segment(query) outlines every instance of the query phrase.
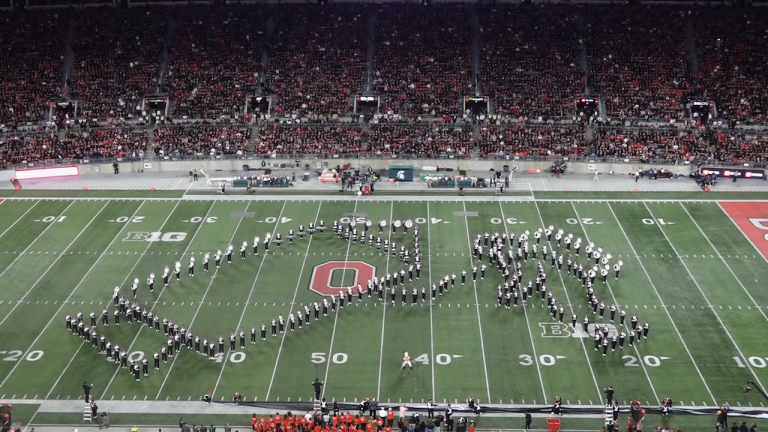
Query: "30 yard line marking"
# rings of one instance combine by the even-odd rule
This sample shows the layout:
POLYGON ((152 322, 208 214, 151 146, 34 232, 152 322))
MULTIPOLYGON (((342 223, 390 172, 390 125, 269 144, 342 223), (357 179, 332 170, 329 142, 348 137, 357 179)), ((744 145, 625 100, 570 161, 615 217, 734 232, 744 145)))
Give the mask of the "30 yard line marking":
POLYGON ((38 200, 15 221, 7 228, 0 234, 0 238, 1 238, 16 225, 19 221, 24 220, 25 216, 35 207, 42 201, 38 200))
MULTIPOLYGON (((63 370, 58 377, 49 391, 46 395, 45 399, 48 399, 76 357, 83 346, 88 342, 84 340, 78 347, 63 370)), ((91 272, 96 266, 96 264, 102 259, 100 258, 106 255, 101 254, 89 269, 83 276, 76 286, 75 291, 83 283, 91 272)), ((125 223, 120 229, 114 238, 113 238, 105 249, 105 251, 110 249, 114 243, 119 238, 123 238, 122 233, 129 224, 125 223)), ((133 219, 145 203, 143 201, 136 209, 129 220, 133 219)), ((62 302, 62 307, 67 303, 66 301, 62 302)))
MULTIPOLYGON (((191 329, 212 286, 220 269, 216 268, 213 273, 194 314, 187 328, 191 329)), ((179 350, 174 357, 164 377, 155 399, 159 399, 163 389, 170 375, 177 360, 180 356, 183 350, 179 350)), ((237 224, 228 244, 232 244, 238 232, 242 222, 245 218, 241 217, 237 224)), ((202 220, 206 220, 213 206, 211 206, 208 212, 202 220)), ((246 213, 252 201, 249 201, 244 211, 246 213)), ((203 224, 201 223, 196 232, 195 237, 198 233, 203 224)), ((278 217, 276 223, 276 228, 282 218, 278 217)), ((194 236, 188 246, 191 246, 194 236)), ((266 253, 262 261, 263 266, 263 261, 266 257, 266 253)), ((282 217, 282 210, 280 215, 282 217)), ((283 204, 284 209, 285 204, 283 204)))
MULTIPOLYGON (((528 316, 527 310, 528 306, 525 304, 523 304, 523 310, 525 317, 526 325, 531 343, 534 358, 538 359, 539 358, 536 351, 534 340, 528 316)), ((540 366, 537 360, 535 363, 544 401, 548 400, 546 389, 543 381, 543 377, 540 366)), ((510 233, 507 227, 506 218, 504 212, 503 207, 501 202, 499 202, 499 207, 501 214, 501 218, 504 224, 504 229, 506 233, 510 233)))
MULTIPOLYGON (((483 360, 483 367, 486 385, 487 395, 487 401, 492 401, 491 397, 486 356, 484 345, 484 341, 482 328, 481 317, 479 306, 479 299, 477 289, 477 282, 473 279, 473 287, 475 298, 475 302, 477 315, 479 336, 480 336, 481 353, 483 360)), ((464 216, 467 239, 468 241, 470 267, 474 266, 472 258, 472 242, 469 230, 469 218, 464 216)), ((466 201, 463 205, 463 210, 466 215, 466 201)))
MULTIPOLYGON (((429 304, 430 320, 430 352, 431 358, 430 362, 431 368, 431 380, 432 388, 431 397, 433 401, 436 401, 435 369, 434 352, 434 336, 433 313, 433 304, 434 302, 431 297, 431 291, 428 295, 430 296, 429 304)), ((429 281, 429 289, 431 290, 432 276, 431 255, 431 236, 430 227, 431 223, 430 204, 428 201, 427 206, 427 216, 426 220, 427 230, 427 245, 429 252, 427 258, 429 281)))
MULTIPOLYGON (((672 326, 679 338, 691 361, 707 391, 714 405, 718 405, 716 400, 695 360, 672 317, 671 314, 667 308, 663 308, 669 319, 672 326)), ((608 207, 611 212, 628 244, 632 250, 634 255, 638 255, 626 232, 621 224, 618 217, 609 203, 608 207)), ((636 258, 640 266, 647 278, 651 287, 655 293, 660 302, 664 302, 659 292, 644 265, 640 259, 636 258)))
MULTIPOLYGON (((602 400, 603 394, 597 381, 594 369, 583 338, 579 338, 589 369, 591 375, 598 395, 598 400, 602 400)), ((561 271, 558 271, 557 273, 562 285, 566 300, 573 313, 574 304, 570 299, 567 287, 561 271)), ((546 226, 545 222, 538 204, 534 200, 534 203, 539 219, 542 228, 546 226)), ((553 246, 551 241, 548 238, 547 242, 549 245, 551 251, 559 250, 553 246)))
MULTIPOLYGON (((379 364, 377 386, 376 400, 380 400, 381 381, 383 366, 384 343, 385 337, 386 309, 388 303, 384 300, 382 307, 382 323, 381 334, 380 349, 379 364)), ((394 202, 392 202, 390 209, 389 227, 390 227, 388 238, 388 242, 391 244, 391 240, 393 217, 394 202)), ((388 273, 389 269, 390 253, 387 253, 386 258, 385 272, 388 273)))
MULTIPOLYGON (((154 242, 148 242, 148 244, 139 258, 128 273, 121 286, 128 280, 135 269, 146 254, 146 252, 154 242)), ((161 232, 175 212, 179 205, 180 200, 171 210, 161 225, 160 229, 157 230, 161 232)), ((104 399, 105 396, 109 388, 120 370, 118 366, 113 375, 108 383, 105 387, 100 399, 104 399)), ((200 230, 205 224, 200 223, 191 239, 190 240, 182 255, 186 254, 200 230)), ((135 344, 142 330, 145 326, 141 324, 134 338, 126 351, 128 353, 132 352, 132 348, 135 344)), ((150 311, 153 311, 165 290, 165 285, 160 291, 150 311)), ((207 212, 203 220, 207 218, 216 203, 215 200, 209 207, 207 212)))
MULTIPOLYGON (((293 311, 302 281, 302 277, 305 267, 314 235, 311 235, 309 239, 297 282, 294 294, 292 298, 289 310, 288 317, 293 311)), ((265 400, 269 400, 269 398, 282 351, 285 339, 289 331, 284 331, 277 353, 265 400)), ((313 222, 316 226, 321 211, 322 201, 318 203, 318 208, 313 222)), ((215 394, 222 375, 224 367, 222 365, 222 370, 212 392, 215 394)), ((255 288, 256 280, 262 268, 260 267, 253 285, 255 288)), ((240 319, 241 323, 245 313, 245 308, 240 319)), ((252 286, 251 293, 254 291, 252 286)), ((300 309, 298 313, 302 313, 300 309)))
MULTIPOLYGON (((43 329, 33 341, 24 353, 22 358, 25 358, 43 334, 46 334, 46 331, 50 325, 58 315, 66 303, 62 303, 62 304, 53 315, 43 329)), ((106 202, 102 207, 93 217, 88 223, 68 245, 64 250, 66 250, 71 247, 96 219, 107 206, 110 202, 106 202)), ((64 254, 60 254, 54 261, 37 280, 27 292, 26 296, 37 285, 60 258, 64 254)), ((6 377, 0 384, 0 388, 6 383, 18 366, 22 364, 22 362, 16 362, 13 367, 8 373, 6 377)), ((0 323, 0 326, 21 303, 19 301, 0 323)), ((79 285, 79 283, 71 292, 67 298, 68 301, 73 296, 79 285)), ((73 204, 73 201, 67 208, 73 204)), ((94 264, 91 268, 95 267, 95 262, 94 264)))
MULTIPOLYGON (((334 318, 334 322, 333 326, 330 340, 330 344, 328 354, 326 362, 326 371, 324 376, 322 389, 321 394, 321 400, 324 396, 327 386, 327 382, 330 366, 332 362, 333 345, 337 328, 338 318, 341 313, 341 309, 337 307, 337 311, 334 318)), ((350 247, 352 243, 351 238, 347 240, 348 242, 347 250, 345 256, 345 266, 342 272, 342 281, 345 280, 346 268, 346 264, 348 260, 350 247)), ((353 213, 356 213, 357 207, 360 200, 356 200, 353 210, 353 213)))
MULTIPOLYGON (((683 259, 678 258, 678 259, 685 269, 694 284, 704 299, 710 307, 720 325, 725 333, 728 337, 739 354, 743 359, 747 359, 734 339, 719 315, 713 307, 708 298, 683 259)), ((653 219, 659 230, 664 236, 670 247, 674 250, 674 246, 667 234, 651 211, 647 204, 643 203, 649 214, 653 219)), ((749 362, 744 362, 752 375, 756 383, 762 388, 764 387, 758 376, 753 369, 749 362)))
MULTIPOLYGON (((685 206, 681 202, 680 205, 681 206, 697 228, 707 242, 711 247, 715 253, 718 253, 719 258, 727 268, 732 275, 753 304, 754 306, 758 306, 758 304, 754 298, 730 266, 722 256, 718 252, 716 248, 709 238, 701 228, 685 206)), ((768 318, 763 310, 759 309, 760 313, 767 322, 768 318)))
MULTIPOLYGON (((661 405, 661 401, 649 375, 644 361, 639 361, 640 365, 645 375, 651 389, 656 399, 656 404, 661 405)), ((577 220, 588 243, 590 242, 586 229, 574 203, 572 201, 571 205, 577 220)), ((605 283, 607 287, 614 304, 619 304, 609 283, 606 278, 605 283)), ((639 352, 638 344, 633 344, 633 347, 638 359, 642 358, 639 352)), ((587 257, 587 259, 591 259, 591 257, 587 257)), ((629 328, 625 325, 624 327, 629 328)))

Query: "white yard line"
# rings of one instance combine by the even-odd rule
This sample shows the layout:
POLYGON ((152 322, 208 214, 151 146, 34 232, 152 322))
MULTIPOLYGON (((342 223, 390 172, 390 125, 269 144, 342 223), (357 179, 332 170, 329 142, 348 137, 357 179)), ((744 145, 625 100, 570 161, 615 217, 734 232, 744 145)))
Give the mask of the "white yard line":
MULTIPOLYGON (((302 278, 314 235, 320 235, 314 234, 309 237, 304 257, 293 296, 290 305, 288 316, 290 316, 296 305, 296 301, 298 293, 302 284, 302 278)), ((269 400, 269 398, 279 362, 285 339, 289 331, 284 331, 281 340, 276 357, 265 400, 269 400)), ((213 390, 213 395, 215 395, 226 365, 227 357, 218 378, 213 390)), ((260 267, 253 284, 246 303, 246 309, 249 302, 258 278, 262 267, 260 267)), ((317 226, 319 215, 321 210, 322 202, 320 202, 314 219, 311 222, 317 226)), ((240 328, 245 314, 245 307, 237 327, 240 328)), ((303 313, 300 309, 298 313, 303 313)))
POLYGON ((25 216, 35 207, 40 203, 40 201, 36 201, 29 209, 22 214, 22 215, 0 234, 0 238, 1 238, 16 225, 19 221, 24 220, 25 216))
MULTIPOLYGON (((667 308, 663 308, 665 311, 671 324, 682 344, 707 391, 714 405, 717 405, 717 401, 709 387, 691 352, 688 347, 672 317, 671 314, 667 308)), ((644 265, 638 257, 637 261, 647 278, 651 287, 655 293, 660 302, 664 305, 664 301, 644 265)), ((628 244, 632 250, 634 255, 638 255, 626 232, 610 204, 607 204, 610 210, 628 244)))
MULTIPOLYGON (((326 371, 324 376, 322 389, 321 392, 321 399, 324 397, 327 386, 327 381, 330 367, 332 360, 333 345, 337 328, 338 318, 341 312, 341 308, 337 308, 337 310, 334 319, 334 323, 333 327, 330 341, 330 345, 328 355, 326 359, 326 371)), ((345 256, 345 265, 344 269, 342 273, 342 283, 343 283, 346 270, 346 264, 349 258, 349 253, 350 247, 352 243, 351 237, 348 242, 347 250, 345 256)), ((354 206, 353 213, 356 213, 357 207, 359 200, 356 200, 354 206)))
MULTIPOLYGON (((83 345, 87 343, 85 340, 79 346, 63 370, 58 377, 49 391, 46 395, 45 399, 48 399, 57 386, 60 381, 65 374, 72 363, 77 356, 83 345)), ((101 254, 93 264, 83 276, 76 286, 75 291, 82 284, 93 270, 101 259, 106 254, 101 254)), ((126 227, 130 226, 130 222, 126 222, 116 235, 110 242, 105 249, 105 251, 110 249, 114 243, 118 238, 122 238, 122 234, 126 227)), ((142 202, 136 209, 128 220, 132 220, 137 214, 144 204, 146 202, 142 202)), ((68 302, 64 302, 62 302, 62 306, 68 302)))
MULTIPOLYGON (((483 361, 483 368, 487 393, 487 400, 489 404, 492 400, 491 397, 486 356, 484 345, 484 338, 482 328, 481 317, 479 305, 480 304, 477 289, 477 283, 474 277, 472 282, 473 286, 477 316, 479 336, 481 348, 481 353, 483 361)), ((473 244, 470 236, 469 227, 469 221, 466 215, 464 217, 465 221, 465 225, 468 244, 470 266, 470 270, 474 265, 473 261, 472 246, 473 244)), ((463 204, 463 209, 465 213, 467 212, 466 203, 463 204)))
MULTIPOLYGON (((122 286, 131 276, 153 242, 148 242, 148 244, 142 253, 140 258, 136 262, 126 276, 121 285, 122 286)), ((204 223, 201 221, 193 236, 179 259, 183 258, 189 249, 204 223)), ((104 399, 105 396, 109 388, 120 370, 118 366, 113 375, 105 387, 100 399, 104 399)), ((180 200, 171 210, 162 224, 158 231, 162 231, 178 207, 180 200)), ((141 324, 133 340, 126 351, 126 352, 130 353, 132 348, 136 341, 144 326, 141 324)), ((154 310, 166 288, 165 285, 160 291, 157 298, 149 311, 154 311, 154 310)), ((210 213, 211 209, 215 206, 215 202, 211 204, 211 205, 202 220, 204 221, 210 213)))
MULTIPOLYGON (((534 339, 529 320, 527 311, 528 305, 523 303, 522 308, 524 313, 529 336, 531 343, 534 358, 538 359, 539 358, 537 354, 534 339)), ((545 404, 548 399, 547 394, 545 386, 543 381, 543 377, 540 366, 538 361, 535 362, 538 377, 540 382, 543 397, 545 404)), ((503 207, 501 202, 499 202, 499 206, 501 214, 501 218, 504 224, 504 229, 508 236, 509 232, 507 227, 506 218, 504 212, 503 207)))
MULTIPOLYGON (((57 317, 59 313, 64 307, 70 298, 73 296, 79 285, 72 290, 67 299, 57 310, 50 319, 46 325, 39 333, 24 353, 22 358, 26 358, 26 355, 29 353, 40 338, 46 331, 50 325, 57 317)), ((93 217, 88 223, 66 247, 64 251, 71 247, 99 216, 109 203, 105 203, 102 207, 93 217)), ((61 253, 57 257, 35 282, 27 292, 24 297, 31 292, 56 263, 65 254, 61 253)), ((2 387, 12 375, 18 366, 22 364, 22 362, 16 362, 12 369, 8 373, 5 379, 0 383, 0 387, 2 387)), ((13 311, 22 303, 18 302, 6 315, 4 319, 0 322, 0 326, 9 317, 11 316, 13 311)))
MULTIPOLYGON (((658 395, 643 361, 639 361, 640 365, 647 379, 656 400, 657 405, 661 405, 661 400, 658 395)), ((580 226, 588 244, 589 242, 589 237, 587 233, 586 229, 578 212, 574 203, 572 201, 571 205, 573 209, 580 226)), ((609 283, 606 278, 606 285, 614 304, 618 305, 620 304, 617 300, 611 287, 609 283)), ((638 344, 634 344, 633 348, 636 354, 638 359, 641 359, 642 357, 639 352, 638 344)), ((591 262, 591 257, 587 257, 590 262, 591 262)))
MULTIPOLYGON (((20 253, 18 257, 13 260, 0 274, 0 278, 20 259, 21 259, 28 250, 52 227, 58 222, 55 221, 62 216, 76 201, 71 201, 69 205, 58 215, 54 221, 49 223, 27 247, 20 253)), ((28 291, 22 299, 30 292, 28 291)))
MULTIPOLYGON (((188 327, 188 331, 191 329, 196 319, 197 318, 207 296, 216 279, 219 269, 220 268, 216 268, 213 273, 207 286, 205 291, 191 320, 188 327)), ((180 356, 183 350, 179 350, 174 357, 164 377, 155 399, 159 399, 161 393, 170 375, 177 360, 180 356)), ((236 237, 242 222, 245 218, 241 217, 234 230, 228 244, 233 244, 235 237, 236 237)), ((273 234, 281 220, 283 211, 285 207, 285 202, 276 220, 273 234)), ((260 272, 267 254, 265 250, 265 256, 262 258, 262 262, 258 272, 260 272)), ((248 202, 243 212, 247 212, 251 202, 248 202)), ((208 216, 206 213, 206 217, 202 218, 205 220, 208 216)))
MULTIPOLYGON (((603 393, 597 380, 592 363, 583 338, 579 338, 589 369, 591 375, 596 389, 599 401, 603 401, 603 393)), ((567 287, 561 271, 557 271, 557 273, 562 285, 566 300, 573 314, 574 303, 570 299, 567 287)), ((535 200, 534 203, 542 229, 547 226, 544 220, 540 209, 535 200)), ((553 245, 551 241, 546 240, 550 247, 550 251, 558 250, 553 245)))
MULTIPOLYGON (((714 314, 721 327, 732 343, 741 357, 745 360, 744 362, 752 375, 755 381, 761 388, 765 388, 761 382, 758 376, 754 371, 752 367, 746 359, 749 359, 743 353, 717 312, 716 311, 696 279, 691 272, 683 259, 679 258, 678 259, 685 269, 691 279, 714 314)), ((667 234, 651 211, 647 204, 644 204, 649 214, 650 214, 659 230, 662 233, 672 249, 675 250, 674 246, 667 234)))
POLYGON ((433 313, 433 301, 431 297, 432 272, 431 259, 432 250, 431 245, 431 235, 430 228, 431 224, 430 205, 427 201, 427 216, 426 220, 427 230, 427 239, 428 253, 427 257, 428 273, 428 283, 427 288, 429 299, 430 325, 430 355, 431 377, 432 390, 431 395, 433 402, 436 401, 435 365, 434 356, 435 349, 434 348, 434 336, 433 313))
MULTIPOLYGON (((385 294, 383 304, 381 337, 380 344, 380 350, 379 363, 378 376, 376 398, 377 402, 380 399, 381 381, 383 366, 384 345, 385 335, 386 311, 387 303, 385 294)), ((392 202, 390 210, 389 227, 390 227, 388 239, 391 247, 391 240, 393 217, 394 202, 392 202)), ((388 251, 386 261, 385 272, 389 271, 390 252, 388 251)), ((434 383, 434 376, 433 381, 434 383)))

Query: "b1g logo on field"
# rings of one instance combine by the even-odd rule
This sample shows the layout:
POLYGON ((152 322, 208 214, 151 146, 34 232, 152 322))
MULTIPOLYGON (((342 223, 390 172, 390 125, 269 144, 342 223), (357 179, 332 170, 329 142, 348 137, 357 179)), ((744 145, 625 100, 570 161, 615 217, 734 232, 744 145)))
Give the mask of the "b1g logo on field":
POLYGON ((124 241, 151 242, 161 241, 162 242, 180 242, 186 239, 187 233, 183 232, 128 232, 123 240, 124 241))
POLYGON ((314 267, 309 284, 309 289, 314 292, 320 295, 325 296, 337 295, 341 289, 345 289, 349 286, 355 286, 359 284, 363 287, 363 290, 367 289, 367 281, 374 279, 376 268, 370 264, 360 261, 329 261, 314 267), (334 284, 334 277, 338 278, 338 286, 334 284), (347 277, 351 274, 351 280, 347 277))

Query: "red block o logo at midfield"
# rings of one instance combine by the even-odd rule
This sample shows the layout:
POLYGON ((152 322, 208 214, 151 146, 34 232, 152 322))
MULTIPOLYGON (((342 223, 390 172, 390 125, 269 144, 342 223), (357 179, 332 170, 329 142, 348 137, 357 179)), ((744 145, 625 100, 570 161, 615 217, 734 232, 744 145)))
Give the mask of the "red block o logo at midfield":
POLYGON ((339 295, 339 290, 347 288, 346 286, 332 286, 332 277, 334 271, 354 271, 354 277, 353 286, 362 285, 363 291, 367 290, 367 281, 373 279, 375 275, 375 267, 365 262, 359 261, 330 261, 314 266, 308 289, 323 296, 339 295))

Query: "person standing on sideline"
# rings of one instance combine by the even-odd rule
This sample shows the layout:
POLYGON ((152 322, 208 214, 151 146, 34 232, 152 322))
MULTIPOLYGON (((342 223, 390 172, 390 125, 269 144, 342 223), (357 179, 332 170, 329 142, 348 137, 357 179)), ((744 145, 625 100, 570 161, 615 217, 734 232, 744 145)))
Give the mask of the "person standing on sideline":
POLYGON ((90 403, 90 392, 93 386, 86 381, 85 380, 82 387, 83 389, 85 399, 85 403, 90 403))
POLYGON ((114 173, 115 175, 119 174, 119 166, 117 162, 114 162, 112 166, 113 166, 114 173))
POLYGON ((318 380, 320 379, 316 378, 312 384, 313 388, 314 388, 315 400, 320 400, 321 389, 324 383, 318 380))
POLYGON ((529 431, 531 427, 532 417, 530 413, 526 412, 525 415, 525 428, 523 428, 527 431, 529 431))

